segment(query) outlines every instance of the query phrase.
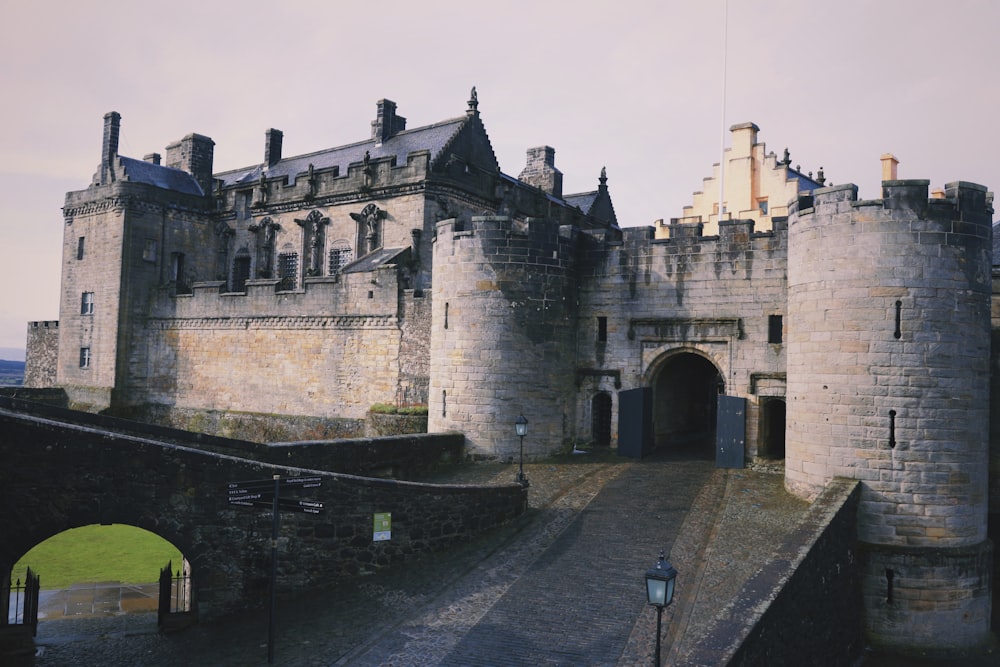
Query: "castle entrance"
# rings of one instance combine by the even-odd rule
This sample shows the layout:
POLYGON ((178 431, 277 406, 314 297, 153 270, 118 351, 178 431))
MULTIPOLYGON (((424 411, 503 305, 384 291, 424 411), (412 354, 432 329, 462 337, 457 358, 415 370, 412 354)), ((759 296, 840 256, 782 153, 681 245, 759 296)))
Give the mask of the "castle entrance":
POLYGON ((723 377, 716 366, 706 358, 692 352, 685 352, 671 357, 662 363, 653 382, 653 417, 656 448, 688 453, 701 458, 714 459, 718 394, 723 392, 725 384, 723 377))

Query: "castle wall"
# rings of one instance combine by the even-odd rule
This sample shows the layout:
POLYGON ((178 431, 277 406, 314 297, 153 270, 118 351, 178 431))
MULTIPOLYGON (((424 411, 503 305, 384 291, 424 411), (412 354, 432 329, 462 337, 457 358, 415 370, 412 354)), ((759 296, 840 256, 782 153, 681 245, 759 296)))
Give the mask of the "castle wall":
MULTIPOLYGON (((224 282, 195 283, 191 295, 160 294, 145 322, 141 345, 135 346, 130 357, 130 384, 126 393, 134 406, 145 403, 202 409, 354 418, 362 418, 374 402, 395 404, 399 395, 408 389, 413 402, 422 402, 420 365, 408 365, 406 388, 400 382, 400 350, 404 337, 398 311, 396 270, 391 267, 375 272, 306 279, 304 290, 277 292, 278 280, 249 281, 246 293, 223 293, 224 282)), ((403 298, 413 319, 408 331, 417 332, 426 297, 417 297, 411 292, 403 298)), ((412 350, 422 345, 419 333, 405 337, 412 350)))
POLYGON ((768 343, 769 316, 784 316, 786 295, 785 282, 786 251, 784 222, 778 219, 773 232, 757 234, 751 221, 723 222, 718 238, 702 238, 699 225, 675 225, 670 240, 652 240, 652 228, 626 229, 623 245, 596 245, 588 254, 580 296, 579 342, 576 355, 580 378, 577 431, 585 441, 591 429, 590 401, 597 391, 609 392, 613 399, 612 430, 618 430, 618 390, 654 386, 653 402, 662 412, 665 398, 656 394, 656 378, 666 360, 679 353, 692 353, 709 360, 725 378, 725 393, 748 398, 747 437, 748 455, 755 455, 759 439, 757 408, 762 396, 784 396, 785 351, 782 343, 768 343), (607 319, 607 342, 597 339, 597 320, 600 316, 607 319))
POLYGON ((989 402, 991 214, 982 185, 949 183, 945 199, 928 199, 928 181, 883 181, 883 200, 857 202, 855 185, 821 189, 794 207, 789 219, 788 304, 788 409, 786 487, 811 498, 835 475, 863 481, 858 532, 867 553, 863 581, 868 636, 874 644, 896 650, 967 649, 985 640, 989 629, 989 568, 991 545, 986 539, 989 402))
POLYGON ((28 323, 26 343, 26 359, 23 386, 29 388, 47 388, 56 386, 56 382, 58 363, 59 321, 36 321, 28 323))
POLYGON ((430 360, 429 433, 455 430, 465 433, 471 454, 517 460, 520 443, 514 432, 514 423, 520 413, 529 420, 528 434, 524 441, 525 457, 536 457, 564 449, 573 438, 575 402, 574 369, 576 322, 575 230, 544 220, 515 221, 506 217, 473 217, 470 230, 457 230, 454 219, 438 223, 434 251, 434 265, 438 278, 435 285, 430 360))

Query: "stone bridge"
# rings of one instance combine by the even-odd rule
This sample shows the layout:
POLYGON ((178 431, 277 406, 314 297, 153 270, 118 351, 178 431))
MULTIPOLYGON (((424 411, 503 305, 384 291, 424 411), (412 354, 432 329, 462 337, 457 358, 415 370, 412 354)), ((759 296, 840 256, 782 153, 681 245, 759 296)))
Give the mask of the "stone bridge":
POLYGON ((121 523, 149 530, 174 544, 189 562, 196 610, 203 619, 264 602, 268 583, 272 510, 229 505, 227 487, 230 482, 308 475, 321 477, 321 485, 302 497, 325 504, 322 514, 282 512, 278 548, 278 590, 281 595, 328 584, 461 543, 526 511, 528 491, 519 486, 481 487, 424 484, 347 474, 344 469, 364 470, 364 461, 376 460, 381 467, 414 465, 422 457, 461 456, 461 434, 423 435, 353 441, 267 445, 213 437, 73 411, 0 396, 0 574, 9 575, 14 563, 35 545, 64 530, 82 525, 121 523), (373 541, 374 513, 391 513, 391 540, 373 541))

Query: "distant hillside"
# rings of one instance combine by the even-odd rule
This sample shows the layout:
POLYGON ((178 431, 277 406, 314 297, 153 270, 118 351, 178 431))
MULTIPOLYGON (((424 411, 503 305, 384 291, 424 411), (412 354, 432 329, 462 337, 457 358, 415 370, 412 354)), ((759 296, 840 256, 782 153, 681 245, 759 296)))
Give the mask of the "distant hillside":
POLYGON ((16 361, 0 360, 0 386, 19 386, 23 384, 25 361, 16 361))
POLYGON ((26 356, 26 352, 24 348, 0 347, 0 360, 21 361, 21 362, 25 361, 26 356))

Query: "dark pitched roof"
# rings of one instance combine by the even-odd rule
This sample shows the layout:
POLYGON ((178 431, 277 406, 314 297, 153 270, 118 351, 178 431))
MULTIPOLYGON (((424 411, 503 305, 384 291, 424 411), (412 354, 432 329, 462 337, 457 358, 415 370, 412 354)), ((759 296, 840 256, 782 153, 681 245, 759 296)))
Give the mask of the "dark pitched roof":
POLYGON ((597 198, 598 192, 596 191, 585 193, 581 193, 566 195, 565 200, 568 205, 572 207, 579 207, 585 214, 590 212, 590 210, 597 198))
POLYGON ((341 175, 346 175, 349 164, 361 163, 367 150, 371 159, 395 157, 398 165, 404 164, 408 153, 429 149, 432 161, 437 158, 469 117, 463 116, 423 127, 401 131, 379 145, 373 139, 303 155, 285 158, 270 167, 263 164, 216 174, 216 178, 221 179, 226 186, 257 181, 262 172, 269 178, 285 177, 291 183, 298 174, 307 172, 309 163, 317 170, 339 167, 341 175))
POLYGON ((342 273, 368 272, 373 271, 385 265, 391 264, 409 250, 408 246, 402 248, 380 248, 370 253, 343 267, 342 273))
POLYGON ((204 194, 200 186, 193 176, 182 170, 122 156, 117 156, 124 171, 127 181, 135 183, 141 183, 172 191, 200 196, 204 194))

